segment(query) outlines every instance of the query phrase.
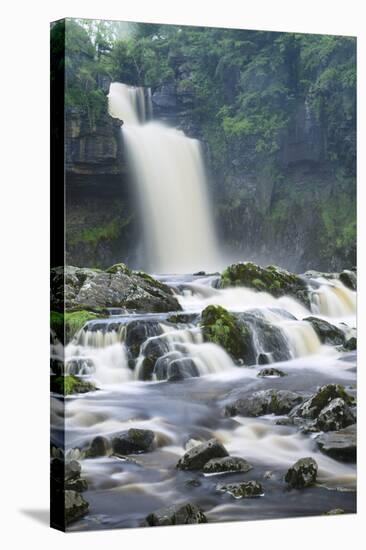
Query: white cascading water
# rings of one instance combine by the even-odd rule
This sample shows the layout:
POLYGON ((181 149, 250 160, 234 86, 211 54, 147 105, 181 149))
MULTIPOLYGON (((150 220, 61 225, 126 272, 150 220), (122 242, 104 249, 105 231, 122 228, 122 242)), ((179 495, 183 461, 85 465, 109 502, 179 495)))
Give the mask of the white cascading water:
POLYGON ((186 137, 184 133, 158 122, 146 121, 146 117, 151 111, 151 103, 145 94, 143 88, 133 87, 118 83, 111 83, 109 95, 109 111, 111 115, 124 121, 121 129, 128 161, 133 176, 136 183, 144 226, 145 246, 150 270, 159 273, 186 273, 201 270, 216 270, 219 263, 215 233, 207 187, 205 172, 199 141, 186 137))

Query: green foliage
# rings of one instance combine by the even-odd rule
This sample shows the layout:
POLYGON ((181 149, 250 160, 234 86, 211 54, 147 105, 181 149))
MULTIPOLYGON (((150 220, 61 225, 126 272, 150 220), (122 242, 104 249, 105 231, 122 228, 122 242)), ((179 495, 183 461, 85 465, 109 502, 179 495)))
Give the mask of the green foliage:
POLYGON ((355 197, 350 196, 347 192, 340 192, 333 195, 327 203, 323 205, 321 212, 322 219, 324 226, 321 236, 321 241, 325 249, 331 241, 336 249, 354 247, 356 240, 356 204, 355 197))
POLYGON ((100 88, 98 84, 98 76, 102 75, 105 71, 103 64, 98 57, 95 49, 86 30, 75 21, 67 19, 66 22, 65 45, 65 104, 66 108, 77 109, 87 113, 90 126, 93 127, 107 108, 107 99, 104 93, 100 88))

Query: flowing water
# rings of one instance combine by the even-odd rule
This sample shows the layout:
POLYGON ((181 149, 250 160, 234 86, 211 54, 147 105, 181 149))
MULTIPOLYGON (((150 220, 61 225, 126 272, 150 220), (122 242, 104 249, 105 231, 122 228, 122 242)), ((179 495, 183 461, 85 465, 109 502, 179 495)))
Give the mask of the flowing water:
POLYGON ((161 273, 184 273, 202 269, 208 270, 217 269, 219 259, 203 160, 199 141, 186 137, 184 133, 161 123, 146 119, 146 113, 151 113, 152 109, 148 94, 144 94, 143 89, 116 83, 112 83, 109 95, 109 108, 112 115, 124 121, 121 130, 128 164, 137 189, 144 231, 145 251, 143 268, 161 273))
MULTIPOLYGON (((193 318, 176 325, 169 323, 167 314, 112 315, 106 319, 89 322, 66 348, 67 364, 82 369, 78 372, 98 385, 99 391, 67 398, 65 408, 65 444, 68 456, 78 458, 90 488, 83 494, 90 505, 90 514, 71 526, 70 530, 137 526, 146 515, 152 511, 173 503, 194 502, 203 509, 209 521, 223 521, 322 514, 332 508, 340 507, 348 511, 355 511, 356 467, 327 457, 317 449, 313 436, 303 434, 293 426, 277 425, 278 416, 269 415, 256 418, 226 418, 222 411, 227 403, 256 391, 269 388, 294 390, 309 395, 324 383, 341 383, 352 392, 356 388, 355 352, 340 352, 334 347, 322 345, 310 324, 302 319, 314 313, 340 327, 349 335, 355 330, 355 294, 336 280, 312 280, 315 289, 311 312, 290 297, 276 299, 267 294, 243 288, 221 290, 214 288, 215 277, 171 276, 160 277, 175 291, 185 313, 193 318), (203 342, 202 333, 195 320, 200 311, 209 303, 216 303, 280 329, 288 359, 271 363, 288 375, 282 378, 257 378, 261 365, 238 366, 220 346, 203 342), (255 467, 247 474, 228 474, 231 480, 258 479, 264 487, 264 496, 257 499, 237 500, 216 490, 217 476, 203 476, 194 472, 183 472, 176 469, 176 463, 185 451, 188 440, 205 440, 216 436, 225 446, 230 454, 245 458, 255 467), (80 452, 98 435, 109 436, 130 427, 152 429, 157 435, 158 446, 154 451, 134 456, 136 462, 120 459, 116 457, 80 458, 80 452), (145 346, 154 339, 162 339, 168 353, 175 353, 192 359, 200 376, 177 382, 140 380, 145 346), (287 491, 282 478, 289 466, 303 456, 313 456, 319 464, 318 485, 305 491, 287 491), (158 333, 147 338, 141 347, 135 370, 130 370, 126 342, 126 326, 136 320, 154 324, 158 333)), ((252 326, 255 344, 261 353, 266 344, 254 322, 252 326)))
MULTIPOLYGON (((294 425, 277 425, 278 415, 227 418, 223 413, 225 406, 238 398, 249 396, 255 391, 272 388, 292 390, 308 396, 324 383, 340 383, 353 393, 356 385, 356 352, 342 352, 334 346, 323 345, 306 317, 316 315, 339 327, 348 338, 355 334, 356 295, 338 280, 320 277, 309 278, 310 310, 289 296, 278 298, 246 288, 217 289, 217 276, 195 276, 186 274, 203 269, 214 271, 220 266, 215 234, 199 142, 188 138, 181 132, 152 120, 150 91, 114 82, 110 87, 109 106, 111 115, 122 120, 121 130, 130 170, 136 184, 144 227, 146 267, 151 272, 176 274, 155 276, 172 288, 185 314, 170 323, 169 314, 124 314, 115 308, 107 318, 88 322, 65 348, 66 370, 94 382, 99 390, 65 398, 65 403, 53 396, 53 445, 66 447, 66 455, 79 460, 89 488, 84 495, 90 506, 89 514, 68 528, 74 530, 138 526, 148 513, 168 505, 190 502, 202 507, 209 521, 221 521, 314 515, 339 507, 349 512, 355 511, 356 466, 331 459, 319 451, 312 435, 302 433, 294 425), (254 467, 248 474, 226 474, 231 481, 255 479, 263 483, 264 497, 238 500, 216 490, 217 477, 177 470, 176 463, 190 444, 217 437, 232 455, 246 458, 254 467), (249 364, 234 361, 221 346, 204 341, 199 322, 201 311, 209 304, 223 305, 250 328, 253 352, 249 364), (85 451, 96 436, 108 437, 132 427, 155 431, 157 445, 153 451, 125 460, 112 456, 85 458, 85 451), (296 460, 313 455, 319 466, 317 485, 304 491, 288 490, 283 479, 287 470, 296 460), (163 359, 187 361, 193 377, 178 381, 161 380, 158 365, 163 359), (136 355, 132 358, 128 338, 131 323, 142 322, 147 331, 136 355), (263 360, 286 373, 285 377, 257 377, 263 360), (147 372, 147 360, 152 349, 161 351, 153 371, 147 372)), ((54 343, 54 355, 62 354, 58 344, 54 343)))

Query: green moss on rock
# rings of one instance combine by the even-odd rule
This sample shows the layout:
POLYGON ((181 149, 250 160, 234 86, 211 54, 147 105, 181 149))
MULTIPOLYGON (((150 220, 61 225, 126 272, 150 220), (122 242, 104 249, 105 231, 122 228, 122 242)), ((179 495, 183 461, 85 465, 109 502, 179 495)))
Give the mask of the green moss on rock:
POLYGON ((56 377, 51 377, 51 391, 65 396, 78 393, 86 393, 90 391, 95 391, 97 388, 93 383, 83 380, 74 375, 68 373, 68 375, 56 377))
POLYGON ((287 294, 293 296, 308 306, 309 300, 306 284, 298 275, 289 272, 272 265, 266 267, 262 267, 252 262, 240 262, 228 266, 222 273, 219 284, 221 288, 240 286, 251 288, 258 291, 265 291, 274 296, 279 297, 287 294))
POLYGON ((64 316, 65 322, 65 337, 66 343, 70 341, 75 335, 88 321, 93 320, 98 318, 98 314, 84 310, 80 310, 82 311, 65 312, 64 316))
POLYGON ((131 271, 127 266, 126 264, 122 263, 117 263, 106 269, 106 273, 114 274, 118 273, 122 273, 127 275, 131 275, 131 271))
POLYGON ((50 320, 51 329, 53 330, 60 342, 67 344, 83 326, 87 322, 91 320, 96 319, 101 315, 85 310, 80 311, 64 312, 51 311, 50 320))
POLYGON ((204 340, 210 342, 220 345, 235 359, 241 359, 246 356, 251 345, 251 335, 249 329, 238 321, 233 314, 229 312, 224 308, 218 305, 210 305, 202 311, 201 323, 204 340))

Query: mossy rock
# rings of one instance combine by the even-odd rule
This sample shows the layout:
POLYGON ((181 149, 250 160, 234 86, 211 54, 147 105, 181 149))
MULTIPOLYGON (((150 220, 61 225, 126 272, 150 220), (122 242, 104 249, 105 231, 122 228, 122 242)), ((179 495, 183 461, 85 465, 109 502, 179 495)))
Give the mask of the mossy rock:
POLYGON ((202 311, 201 318, 202 333, 205 341, 217 344, 221 346, 235 359, 244 359, 248 354, 248 349, 251 349, 252 344, 250 330, 245 325, 240 323, 233 314, 229 312, 224 308, 218 305, 209 305, 202 311))
POLYGON ((299 409, 295 411, 297 415, 307 418, 316 419, 322 410, 330 404, 334 400, 339 398, 343 400, 346 405, 353 406, 355 402, 354 398, 346 392, 343 386, 339 384, 328 384, 319 388, 319 390, 309 399, 303 403, 299 409))
POLYGON ((226 268, 221 275, 219 286, 223 288, 239 286, 250 288, 259 291, 264 291, 276 297, 286 295, 291 295, 309 307, 309 298, 306 284, 301 277, 272 265, 266 267, 262 267, 252 262, 240 262, 231 265, 226 268))
POLYGON ((51 311, 51 318, 50 320, 51 328, 55 333, 60 342, 64 343, 65 345, 70 342, 77 333, 88 321, 97 319, 103 315, 99 314, 90 311, 82 310, 81 311, 63 312, 65 313, 59 312, 51 311))
POLYGON ((69 375, 55 377, 51 377, 51 391, 58 394, 67 396, 68 395, 80 393, 86 393, 90 391, 95 391, 97 388, 93 383, 83 380, 72 374, 67 374, 69 375))
POLYGON ((127 266, 126 264, 122 263, 118 263, 113 265, 104 271, 111 274, 122 273, 127 275, 131 275, 131 271, 127 266))

